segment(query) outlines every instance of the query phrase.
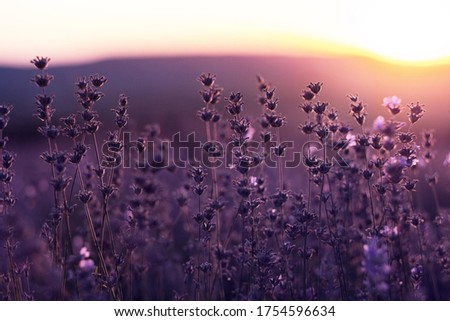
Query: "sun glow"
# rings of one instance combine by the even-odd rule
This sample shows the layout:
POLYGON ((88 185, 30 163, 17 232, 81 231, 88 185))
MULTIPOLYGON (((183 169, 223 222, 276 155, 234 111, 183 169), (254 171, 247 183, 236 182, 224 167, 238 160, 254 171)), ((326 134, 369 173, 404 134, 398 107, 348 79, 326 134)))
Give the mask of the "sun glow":
POLYGON ((447 15, 449 4, 444 1, 391 1, 383 2, 377 1, 367 8, 365 14, 351 13, 353 30, 348 33, 353 35, 349 40, 353 44, 378 56, 393 61, 408 63, 432 63, 447 59, 450 55, 450 40, 445 35, 450 25, 447 15))
POLYGON ((265 55, 344 54, 369 56, 398 63, 419 64, 436 64, 450 61, 450 38, 444 33, 450 29, 450 20, 446 16, 450 5, 444 0, 411 1, 391 0, 381 0, 370 2, 355 0, 302 0, 294 1, 284 0, 274 1, 268 0, 252 1, 230 0, 212 3, 208 0, 174 1, 155 1, 137 0, 127 1, 81 0, 69 2, 54 0, 41 0, 38 6, 31 0, 18 1, 3 1, 0 8, 4 14, 0 20, 0 31, 2 39, 2 53, 0 63, 22 63, 37 54, 52 56, 55 62, 65 63, 120 56, 240 54, 265 55))
POLYGON ((296 34, 308 38, 305 46, 324 52, 330 51, 345 54, 365 55, 392 62, 406 64, 437 64, 450 62, 450 38, 446 36, 446 30, 450 30, 450 21, 447 16, 450 8, 450 3, 442 0, 419 1, 381 0, 374 2, 368 2, 355 0, 337 1, 318 0, 313 2, 298 4, 298 9, 287 12, 286 20, 294 22, 286 30, 293 36, 296 34), (309 14, 296 20, 294 15, 306 8, 309 14), (310 6, 314 2, 315 9, 310 6))

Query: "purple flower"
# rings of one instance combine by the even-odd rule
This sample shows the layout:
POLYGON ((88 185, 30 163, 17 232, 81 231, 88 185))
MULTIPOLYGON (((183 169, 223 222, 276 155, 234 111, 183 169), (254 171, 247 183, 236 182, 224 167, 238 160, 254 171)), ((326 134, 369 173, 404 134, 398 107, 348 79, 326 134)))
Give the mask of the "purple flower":
POLYGON ((35 78, 31 81, 35 82, 38 87, 43 88, 48 86, 53 79, 53 76, 46 74, 41 74, 39 75, 35 75, 35 78))
POLYGON ((35 65, 36 68, 40 70, 45 70, 50 60, 50 58, 46 57, 42 57, 36 56, 36 58, 31 60, 30 62, 35 65))
POLYGON ((204 86, 208 87, 212 87, 216 78, 217 77, 213 74, 209 73, 204 73, 200 75, 198 79, 204 86))
POLYGON ((396 96, 392 96, 390 97, 386 97, 383 99, 383 103, 382 105, 389 109, 392 114, 395 115, 399 113, 400 113, 401 109, 400 106, 401 100, 402 99, 396 96))
POLYGON ((450 168, 450 153, 448 153, 445 158, 443 163, 445 166, 449 166, 450 168))
POLYGON ((373 129, 377 131, 382 131, 385 126, 385 118, 383 116, 379 116, 374 120, 373 125, 373 129))

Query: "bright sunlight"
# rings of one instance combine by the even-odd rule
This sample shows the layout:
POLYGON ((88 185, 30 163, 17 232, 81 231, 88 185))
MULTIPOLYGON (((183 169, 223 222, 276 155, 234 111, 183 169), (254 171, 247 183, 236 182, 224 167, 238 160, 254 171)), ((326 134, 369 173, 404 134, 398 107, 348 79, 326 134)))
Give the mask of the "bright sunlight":
POLYGON ((450 20, 446 17, 448 2, 439 0, 419 1, 381 0, 374 2, 365 2, 356 0, 276 1, 261 0, 257 2, 232 0, 223 5, 212 8, 210 1, 203 0, 181 1, 99 1, 81 0, 74 2, 64 2, 53 0, 42 0, 37 7, 31 0, 2 2, 0 7, 3 14, 0 23, 0 31, 3 43, 0 64, 15 64, 25 61, 37 52, 47 53, 61 63, 71 63, 102 58, 126 56, 203 55, 325 55, 341 54, 350 55, 367 55, 380 59, 403 63, 440 63, 450 57, 450 37, 443 37, 443 31, 450 30, 450 20))

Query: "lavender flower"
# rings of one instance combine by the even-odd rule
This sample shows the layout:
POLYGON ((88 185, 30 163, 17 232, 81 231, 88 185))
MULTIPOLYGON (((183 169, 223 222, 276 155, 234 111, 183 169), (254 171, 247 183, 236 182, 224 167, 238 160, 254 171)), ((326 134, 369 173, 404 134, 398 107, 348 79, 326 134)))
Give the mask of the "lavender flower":
POLYGON ((383 103, 382 105, 387 108, 388 108, 392 115, 396 115, 396 114, 400 113, 401 109, 401 98, 400 98, 396 96, 392 96, 390 97, 386 97, 383 99, 383 103))
POLYGON ((383 246, 380 246, 378 238, 374 237, 375 238, 368 239, 366 244, 364 246, 364 257, 362 265, 366 275, 365 285, 367 287, 372 299, 378 299, 387 298, 387 295, 389 288, 388 282, 389 278, 389 273, 391 269, 388 263, 388 258, 386 250, 383 246))

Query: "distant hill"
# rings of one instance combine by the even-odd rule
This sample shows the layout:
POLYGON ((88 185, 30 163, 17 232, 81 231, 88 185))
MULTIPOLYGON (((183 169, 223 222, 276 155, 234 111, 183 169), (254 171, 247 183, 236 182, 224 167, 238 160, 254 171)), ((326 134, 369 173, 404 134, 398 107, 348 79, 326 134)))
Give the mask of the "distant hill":
MULTIPOLYGON (((289 124, 287 131, 294 131, 304 117, 297 107, 300 102, 300 92, 311 81, 321 81, 325 84, 320 98, 328 101, 347 117, 348 103, 347 94, 358 93, 361 98, 368 103, 368 110, 372 119, 379 114, 388 115, 381 105, 383 97, 393 95, 400 96, 405 104, 418 101, 426 105, 427 113, 419 125, 438 128, 440 138, 449 137, 450 108, 450 95, 447 90, 450 79, 450 66, 430 67, 415 67, 397 66, 359 57, 320 58, 308 57, 297 58, 277 57, 172 57, 170 58, 152 58, 108 60, 84 65, 57 67, 50 66, 49 73, 56 77, 49 89, 57 96, 54 104, 58 117, 81 110, 74 97, 74 83, 79 77, 96 73, 106 76, 109 80, 103 89, 106 96, 97 106, 105 123, 109 122, 105 116, 111 115, 110 108, 114 107, 120 93, 126 93, 130 98, 131 107, 130 111, 134 122, 129 125, 140 127, 147 123, 158 122, 163 125, 165 135, 177 130, 190 130, 194 124, 198 124, 195 113, 202 105, 199 95, 200 84, 196 79, 201 72, 211 72, 217 74, 217 83, 223 87, 225 96, 232 91, 240 91, 244 94, 245 108, 256 116, 260 110, 256 103, 256 74, 261 74, 277 88, 277 94, 280 99, 280 111, 287 115, 289 124)), ((30 80, 36 72, 31 65, 29 69, 0 68, 0 102, 9 102, 15 106, 9 128, 10 134, 18 139, 26 137, 25 133, 34 132, 38 123, 31 115, 34 111, 34 96, 39 90, 30 80)))

